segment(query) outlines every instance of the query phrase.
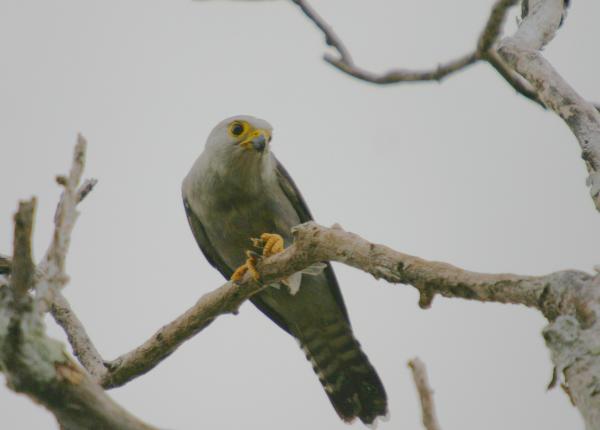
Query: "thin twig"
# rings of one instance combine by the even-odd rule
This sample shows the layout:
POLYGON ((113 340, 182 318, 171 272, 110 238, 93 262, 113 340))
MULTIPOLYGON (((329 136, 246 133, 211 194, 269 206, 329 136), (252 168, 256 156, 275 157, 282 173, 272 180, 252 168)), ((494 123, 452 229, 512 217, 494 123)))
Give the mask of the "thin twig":
POLYGON ((309 4, 304 0, 292 0, 301 10, 321 31, 324 35, 326 44, 335 49, 338 53, 340 58, 344 63, 349 64, 353 63, 352 57, 342 41, 337 35, 332 28, 309 4))
POLYGON ((505 20, 508 9, 514 6, 518 3, 518 0, 497 0, 493 6, 490 14, 477 42, 477 53, 484 53, 491 49, 498 38, 505 20))
POLYGON ((83 136, 79 134, 75 145, 71 168, 68 176, 59 176, 55 179, 64 189, 56 209, 54 221, 55 227, 52 240, 44 258, 38 266, 39 280, 39 286, 36 296, 36 307, 39 313, 45 313, 51 306, 54 294, 60 291, 69 280, 65 270, 65 263, 70 243, 70 237, 79 213, 76 208, 77 204, 89 193, 95 184, 94 180, 87 181, 81 188, 79 186, 85 165, 85 159, 87 142, 83 136))
MULTIPOLYGON (((292 0, 301 10, 307 18, 317 26, 324 35, 327 44, 336 50, 338 55, 324 54, 324 60, 342 72, 357 79, 379 85, 385 85, 409 82, 439 81, 480 61, 486 61, 520 94, 536 103, 542 108, 547 109, 530 85, 507 67, 497 53, 494 46, 500 35, 508 10, 516 4, 519 0, 497 0, 492 7, 490 14, 478 38, 476 47, 473 51, 453 60, 438 65, 434 68, 423 70, 415 70, 396 68, 383 73, 376 73, 363 68, 355 64, 349 51, 341 39, 327 22, 304 0, 292 0)), ((600 105, 593 106, 600 112, 600 105)))
POLYGON ((69 303, 60 292, 55 292, 50 311, 55 320, 64 330, 75 355, 79 361, 95 380, 100 380, 107 371, 101 356, 92 341, 80 320, 71 308, 69 303))
MULTIPOLYGON (((86 179, 77 191, 76 199, 77 203, 79 203, 84 200, 97 184, 97 179, 92 178, 90 179, 86 179)), ((0 254, 0 274, 6 274, 10 273, 12 261, 10 257, 0 254)), ((60 206, 61 208, 60 202, 57 208, 56 213, 58 213, 60 206)), ((38 272, 36 276, 41 276, 39 272, 41 270, 37 268, 38 272)))
POLYGON ((478 61, 477 53, 470 53, 444 64, 440 64, 436 68, 427 70, 412 70, 394 69, 381 74, 371 72, 361 68, 351 63, 347 63, 343 59, 334 57, 329 55, 324 55, 324 60, 338 69, 349 75, 361 80, 372 83, 382 85, 395 84, 401 82, 439 81, 451 74, 461 70, 468 66, 473 64, 478 61))
POLYGON ((42 313, 49 309, 55 320, 63 329, 67 335, 74 352, 81 363, 96 380, 100 379, 106 372, 102 357, 89 337, 83 325, 72 309, 60 290, 66 283, 68 279, 65 270, 65 262, 70 242, 70 237, 76 221, 79 214, 76 207, 93 189, 98 180, 89 179, 79 186, 84 171, 87 143, 84 137, 79 134, 75 145, 71 168, 67 177, 59 176, 57 180, 64 188, 55 213, 55 229, 53 239, 44 259, 39 265, 38 278, 39 285, 37 298, 38 312, 42 313))
POLYGON ((84 200, 87 196, 94 188, 97 184, 97 179, 92 178, 90 179, 86 179, 82 185, 81 185, 77 191, 77 195, 76 199, 77 203, 79 203, 84 200))
POLYGON ((32 257, 32 250, 31 241, 35 209, 36 207, 36 198, 30 199, 32 200, 19 202, 19 206, 14 218, 13 258, 12 263, 11 289, 13 294, 13 302, 18 311, 14 314, 19 316, 22 312, 21 308, 24 304, 29 290, 33 284, 35 268, 32 257))
POLYGON ((341 71, 358 79, 369 82, 382 85, 404 82, 431 81, 438 81, 451 74, 461 70, 473 64, 482 59, 482 54, 494 44, 498 36, 508 8, 514 4, 517 0, 498 0, 494 6, 479 39, 475 50, 456 59, 439 65, 429 70, 418 70, 394 69, 381 74, 368 71, 356 65, 352 60, 348 50, 329 24, 311 7, 303 0, 292 0, 301 10, 324 34, 327 44, 337 50, 338 56, 324 54, 324 60, 341 71))
POLYGON ((56 178, 58 183, 64 187, 55 215, 55 227, 53 239, 45 258, 48 261, 41 264, 47 264, 57 272, 49 275, 51 276, 63 277, 65 269, 64 265, 70 242, 70 235, 78 215, 76 208, 79 198, 78 189, 85 164, 85 156, 87 143, 82 135, 78 135, 77 142, 75 146, 72 164, 68 177, 60 176, 56 178))
POLYGON ((424 363, 418 358, 416 357, 408 362, 408 367, 411 369, 414 382, 418 392, 422 411, 422 421, 426 430, 441 430, 436 416, 434 400, 433 399, 433 390, 430 388, 426 368, 424 363))

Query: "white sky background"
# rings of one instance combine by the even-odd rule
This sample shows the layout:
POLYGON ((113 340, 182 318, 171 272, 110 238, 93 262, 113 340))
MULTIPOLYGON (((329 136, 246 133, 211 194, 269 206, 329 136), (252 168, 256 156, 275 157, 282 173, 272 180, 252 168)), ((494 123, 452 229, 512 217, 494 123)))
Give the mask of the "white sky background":
MULTIPOLYGON (((50 239, 52 216, 59 192, 52 178, 68 168, 76 133, 81 130, 89 141, 87 176, 100 179, 96 189, 81 206, 82 214, 75 230, 67 267, 72 279, 65 292, 104 357, 110 359, 133 348, 224 280, 203 258, 188 227, 180 199, 180 182, 200 152, 211 127, 230 114, 246 113, 265 118, 275 126, 273 149, 294 177, 318 221, 328 226, 336 222, 364 237, 425 258, 445 261, 476 271, 540 274, 570 268, 589 271, 597 264, 600 220, 584 184, 586 173, 575 139, 560 119, 517 94, 487 65, 479 64, 439 84, 412 84, 378 87, 356 81, 327 66, 320 58, 325 49, 322 37, 290 2, 94 1, 0 1, 0 145, 1 151, 0 252, 11 252, 12 216, 19 198, 39 197, 34 253, 40 259, 50 239)), ((360 271, 335 265, 356 334, 387 387, 392 419, 383 429, 421 429, 418 401, 406 361, 416 355, 426 361, 443 429, 582 429, 581 419, 562 390, 545 391, 553 369, 540 332, 546 322, 537 312, 518 306, 473 303, 437 298, 429 311, 419 310, 414 288, 378 282, 360 271)), ((237 316, 223 316, 148 374, 110 393, 116 400, 145 421, 170 429, 344 429, 296 342, 248 303, 237 316)), ((493 1, 313 1, 345 41, 359 64, 379 72, 391 67, 422 68, 456 57, 472 49, 493 1)), ((573 3, 567 21, 545 53, 551 62, 582 95, 600 102, 597 48, 600 2, 582 0, 573 3)), ((57 428, 51 414, 2 386, 0 394, 1 427, 13 430, 57 428)), ((63 338, 61 331, 49 323, 51 335, 63 338)))

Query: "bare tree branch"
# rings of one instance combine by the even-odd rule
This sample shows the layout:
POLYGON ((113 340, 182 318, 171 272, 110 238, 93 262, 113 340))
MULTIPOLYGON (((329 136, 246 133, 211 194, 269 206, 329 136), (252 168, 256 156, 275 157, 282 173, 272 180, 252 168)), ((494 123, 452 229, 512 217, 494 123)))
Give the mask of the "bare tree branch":
POLYGON ((14 315, 20 315, 22 310, 21 308, 27 300, 28 292, 33 283, 34 266, 32 255, 31 239, 33 227, 33 223, 36 204, 36 198, 26 201, 21 201, 17 212, 14 217, 13 262, 12 267, 11 286, 13 293, 14 302, 13 304, 17 310, 14 315))
MULTIPOLYGON (((58 256, 47 256, 40 265, 45 269, 34 276, 34 268, 28 262, 37 295, 44 294, 41 287, 56 289, 54 296, 55 315, 67 333, 76 355, 89 372, 83 371, 68 358, 60 344, 45 337, 40 312, 26 311, 30 316, 7 330, 6 323, 10 318, 0 316, 0 363, 13 389, 26 393, 49 408, 65 428, 96 428, 89 423, 101 423, 109 428, 150 428, 129 415, 107 397, 97 383, 108 388, 122 385, 153 368, 189 338, 206 327, 219 315, 236 312, 241 303, 263 288, 320 261, 337 261, 357 268, 390 282, 410 284, 420 292, 419 305, 425 308, 430 306, 435 295, 473 300, 520 304, 540 310, 550 322, 543 332, 557 370, 557 378, 565 375, 565 385, 587 421, 594 419, 586 405, 598 402, 589 390, 590 381, 600 381, 600 360, 596 346, 600 337, 600 275, 592 276, 578 271, 564 271, 538 277, 507 274, 486 274, 471 272, 444 263, 427 261, 368 241, 339 227, 327 228, 311 222, 294 227, 294 243, 281 253, 259 261, 257 265, 262 283, 256 283, 248 273, 239 284, 229 282, 218 289, 203 296, 196 304, 177 319, 163 327, 139 347, 104 366, 101 358, 79 321, 59 294, 59 289, 64 283, 48 282, 48 273, 59 274, 58 280, 65 280, 64 266, 71 230, 76 217, 77 187, 80 175, 77 163, 82 163, 85 146, 77 145, 73 169, 65 189, 66 203, 62 200, 58 211, 65 211, 57 219, 56 231, 49 252, 62 253, 58 256), (28 367, 31 362, 47 370, 42 383, 37 378, 40 369, 28 367), (9 332, 18 334, 10 339, 9 332)), ((17 233, 13 274, 25 280, 10 283, 30 282, 25 275, 19 275, 21 261, 27 262, 27 240, 31 232, 32 218, 26 215, 15 218, 26 222, 16 224, 22 232, 17 233)), ((0 291, 0 313, 10 312, 11 295, 4 287, 0 291)), ((28 291, 24 286, 10 291, 28 291)))
POLYGON ((433 399, 433 390, 430 388, 425 364, 417 357, 408 362, 408 367, 411 369, 414 382, 419 396, 422 412, 422 421, 426 430, 439 430, 441 429, 438 422, 435 410, 435 405, 433 399))
POLYGON ((516 92, 538 104, 542 108, 546 109, 546 107, 538 97, 536 93, 529 83, 505 64, 498 54, 497 51, 492 49, 485 53, 484 57, 491 66, 513 87, 516 92))
POLYGON ((87 196, 94 188, 97 184, 98 180, 91 178, 93 179, 86 179, 82 185, 81 185, 77 191, 76 200, 77 204, 84 200, 87 196))
POLYGON ((120 386, 150 370, 171 354, 177 347, 209 325, 219 315, 236 312, 241 303, 264 287, 320 261, 336 261, 352 266, 393 283, 406 283, 414 286, 420 293, 420 306, 426 308, 430 306, 435 295, 488 302, 521 304, 538 309, 551 320, 563 313, 578 313, 582 319, 585 315, 579 296, 571 289, 572 285, 590 282, 591 276, 581 272, 565 271, 538 277, 507 274, 486 274, 471 272, 440 262, 432 262, 393 250, 383 245, 374 244, 354 234, 338 228, 328 228, 309 222, 296 227, 294 231, 294 243, 283 252, 258 263, 257 268, 261 275, 262 285, 256 284, 248 274, 239 284, 229 282, 202 297, 195 305, 173 321, 160 329, 140 346, 107 364, 108 371, 99 382, 107 388, 120 386))
POLYGON ((149 371, 176 350, 180 345, 205 328, 218 316, 229 313, 236 313, 240 305, 251 296, 261 289, 262 285, 255 283, 248 274, 240 284, 228 282, 212 292, 206 294, 192 307, 176 319, 159 330, 140 346, 116 359, 107 363, 108 371, 99 382, 106 388, 111 388, 120 386, 149 371))
POLYGON ((68 277, 65 271, 65 263, 70 243, 70 236, 79 214, 76 207, 92 190, 97 183, 95 179, 86 180, 80 187, 80 183, 85 166, 85 159, 87 143, 82 135, 78 135, 77 142, 75 146, 71 168, 68 176, 57 176, 57 181, 64 189, 56 209, 54 221, 55 227, 52 241, 43 260, 39 265, 36 275, 39 285, 36 300, 37 308, 40 313, 50 310, 55 320, 63 329, 67 335, 76 356, 93 377, 100 378, 106 371, 101 357, 85 330, 82 324, 60 291, 68 281, 68 277))
MULTIPOLYGON (((38 269, 52 286, 55 289, 60 289, 68 280, 65 274, 65 261, 70 243, 70 235, 79 214, 76 208, 80 196, 78 192, 79 185, 85 164, 85 155, 87 143, 82 135, 78 135, 77 143, 74 150, 73 161, 71 169, 68 176, 57 176, 56 181, 64 187, 55 215, 55 228, 52 241, 48 250, 38 269)), ((49 290, 47 294, 51 295, 53 291, 49 290)), ((83 190, 81 195, 86 194, 83 190)))
POLYGON ((55 292, 50 310, 55 320, 63 329, 67 335, 69 343, 72 347, 74 353, 80 362, 96 381, 100 380, 107 372, 103 359, 85 330, 85 328, 77 316, 73 311, 65 297, 59 292, 55 292))
POLYGON ((484 53, 491 49, 500 35, 508 9, 516 5, 519 0, 497 0, 494 4, 484 28, 478 40, 476 52, 480 53, 484 53))
MULTIPOLYGON (((65 297, 58 291, 54 291, 50 305, 50 310, 56 322, 62 327, 66 334, 75 354, 79 360, 93 377, 98 381, 106 372, 106 368, 101 356, 98 352, 88 335, 83 325, 77 316, 71 308, 65 297)), ((78 189, 76 195, 76 202, 79 203, 92 191, 97 182, 95 179, 87 179, 78 189)), ((43 266, 49 264, 46 258, 43 263, 35 271, 33 278, 36 283, 43 283, 47 288, 47 280, 46 278, 48 269, 43 266)), ((12 260, 8 257, 0 255, 0 274, 6 274, 10 273, 12 265, 12 260)), ((65 207, 62 203, 62 198, 60 199, 54 219, 59 219, 60 213, 65 207)), ((83 158, 77 154, 82 150, 81 146, 76 149, 76 155, 74 158, 77 163, 81 163, 83 158)), ((73 184, 72 188, 75 189, 77 184, 73 184)), ((13 275, 12 280, 17 278, 13 275)), ((18 211, 17 216, 21 217, 18 211)), ((28 273, 33 273, 30 269, 28 273)), ((57 234, 55 231, 55 239, 57 234)), ((43 300, 46 302, 47 298, 43 300)))
POLYGON ((528 4, 528 12, 515 34, 502 40, 499 48, 500 57, 517 73, 526 79, 534 90, 537 96, 547 108, 551 109, 565 121, 579 142, 589 175, 588 180, 591 195, 596 207, 600 212, 600 114, 595 107, 578 94, 553 68, 545 59, 540 51, 554 36, 563 18, 564 8, 563 0, 531 0, 528 4))
POLYGON ((20 203, 15 219, 14 249, 12 262, 2 257, 5 267, 11 271, 10 288, 0 287, 0 368, 6 378, 8 387, 17 392, 23 393, 44 406, 54 414, 62 430, 98 429, 151 430, 154 429, 131 415, 113 401, 85 370, 72 361, 65 352, 63 344, 46 337, 43 316, 33 305, 29 291, 33 290, 38 300, 54 288, 62 287, 67 279, 64 268, 72 228, 77 215, 74 208, 77 198, 77 188, 83 167, 83 160, 85 153, 85 144, 81 136, 75 152, 74 162, 69 177, 63 180, 65 188, 56 220, 56 229, 43 271, 37 270, 31 256, 31 238, 35 200, 20 203))
POLYGON ((347 64, 352 64, 353 62, 352 58, 342 41, 327 22, 304 0, 292 0, 300 9, 321 31, 324 35, 326 44, 335 49, 338 53, 341 61, 347 64))
POLYGON ((343 72, 358 79, 376 84, 395 84, 401 82, 439 81, 451 74, 461 70, 468 66, 473 64, 478 61, 478 56, 474 53, 470 53, 444 64, 440 64, 436 68, 427 70, 417 70, 395 69, 389 71, 381 74, 371 72, 359 67, 352 63, 348 63, 341 58, 337 58, 327 55, 324 56, 324 60, 338 69, 343 72))
POLYGON ((324 54, 324 60, 343 72, 361 80, 377 84, 393 84, 403 82, 432 81, 438 81, 451 74, 461 70, 478 61, 485 58, 485 53, 490 50, 498 37, 508 8, 516 4, 517 0, 498 0, 495 4, 484 28, 478 40, 475 50, 456 59, 427 70, 394 69, 382 74, 374 73, 357 66, 353 61, 349 52, 341 40, 333 30, 317 12, 309 6, 305 0, 292 0, 301 10, 325 35, 326 43, 337 51, 338 56, 324 54))
MULTIPOLYGON (((518 93, 535 102, 541 107, 547 109, 546 105, 542 103, 537 94, 529 84, 505 65, 503 60, 498 55, 494 46, 500 34, 508 10, 517 4, 519 0, 497 0, 494 4, 484 27, 477 41, 476 48, 471 52, 456 59, 427 70, 393 69, 384 73, 377 73, 369 71, 355 64, 348 50, 341 39, 334 31, 332 27, 304 0, 292 0, 301 10, 323 33, 327 44, 335 49, 338 55, 324 54, 324 60, 344 73, 360 80, 380 85, 396 84, 406 82, 440 81, 447 76, 452 74, 480 61, 487 61, 518 93)), ((600 105, 594 105, 595 110, 600 111, 600 105)))

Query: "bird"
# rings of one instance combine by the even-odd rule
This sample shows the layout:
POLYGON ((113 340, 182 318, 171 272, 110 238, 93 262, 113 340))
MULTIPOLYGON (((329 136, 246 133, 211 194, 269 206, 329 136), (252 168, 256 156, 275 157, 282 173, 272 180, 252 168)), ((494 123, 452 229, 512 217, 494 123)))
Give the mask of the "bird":
MULTIPOLYGON (((305 200, 287 171, 271 151, 273 128, 267 121, 247 115, 238 115, 224 120, 217 124, 208 136, 204 149, 182 182, 182 197, 188 221, 194 236, 204 256, 226 279, 239 280, 248 270, 257 281, 260 277, 254 266, 257 257, 248 248, 262 245, 262 256, 268 256, 281 251, 293 242, 291 228, 313 219, 305 200)), ((356 417, 369 426, 379 417, 387 417, 387 396, 381 380, 354 336, 346 307, 333 268, 329 262, 324 262, 321 272, 296 276, 299 286, 293 287, 293 280, 264 288, 250 299, 255 306, 280 327, 296 339, 310 362, 336 412, 343 421, 352 422, 356 417)))

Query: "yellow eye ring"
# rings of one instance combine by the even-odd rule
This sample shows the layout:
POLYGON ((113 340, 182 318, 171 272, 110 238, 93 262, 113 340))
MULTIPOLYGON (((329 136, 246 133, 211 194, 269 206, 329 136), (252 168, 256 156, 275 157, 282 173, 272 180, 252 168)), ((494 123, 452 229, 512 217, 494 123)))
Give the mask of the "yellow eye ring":
POLYGON ((245 124, 236 121, 231 124, 230 123, 229 130, 230 132, 233 136, 238 137, 242 135, 245 132, 246 128, 245 124))

